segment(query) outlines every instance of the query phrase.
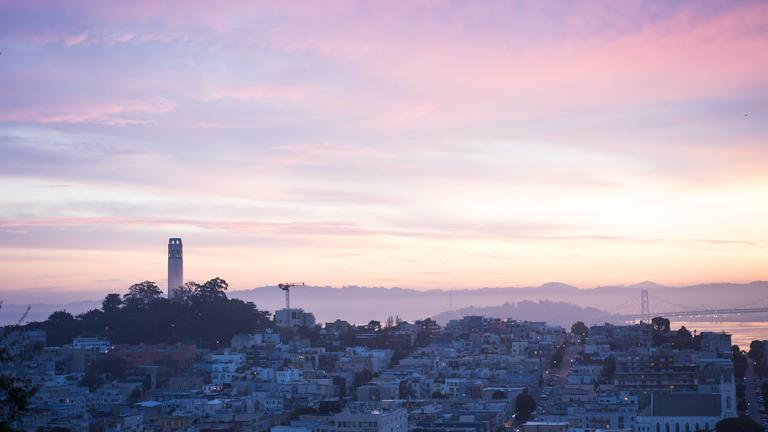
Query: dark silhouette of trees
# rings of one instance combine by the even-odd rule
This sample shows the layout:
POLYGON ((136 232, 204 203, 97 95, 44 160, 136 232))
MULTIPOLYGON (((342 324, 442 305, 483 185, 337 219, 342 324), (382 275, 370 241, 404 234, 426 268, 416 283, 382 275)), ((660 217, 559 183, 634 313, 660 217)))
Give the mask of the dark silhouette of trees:
MULTIPOLYGON (((8 374, 0 372, 0 432, 8 432, 20 430, 17 424, 23 414, 28 408, 29 400, 34 394, 36 390, 28 380, 19 378, 12 373, 8 374)), ((8 342, 8 337, 11 332, 19 328, 16 326, 9 326, 0 329, 0 371, 7 370, 6 366, 14 364, 19 359, 10 351, 11 346, 8 342)))
POLYGON ((149 281, 145 281, 132 285, 129 289, 128 293, 123 296, 126 307, 140 309, 149 307, 159 299, 162 297, 162 292, 158 286, 153 282, 149 281))
POLYGON ((431 393, 431 398, 434 399, 447 399, 448 397, 448 396, 439 391, 436 390, 431 393))
POLYGON ((693 337, 691 333, 685 326, 681 326, 681 327, 676 333, 673 340, 673 344, 674 348, 679 349, 692 349, 694 346, 694 342, 693 337))
POLYGON ((763 341, 757 340, 753 340, 750 344, 750 348, 748 353, 748 357, 753 361, 755 371, 758 377, 762 378, 764 376, 765 362, 765 358, 764 345, 763 341))
POLYGON ((366 325, 366 329, 369 331, 374 332, 380 331, 382 326, 381 327, 381 322, 377 320, 372 320, 366 325))
POLYGON ((606 358, 603 367, 603 374, 610 382, 613 378, 616 370, 616 359, 613 355, 606 358))
MULTIPOLYGON (((80 333, 79 323, 71 314, 65 311, 56 311, 49 316, 48 320, 43 323, 42 329, 46 331, 47 340, 47 344, 51 346, 60 346, 71 341, 76 336, 80 333)), ((30 326, 35 327, 33 322, 30 326)))
POLYGON ((211 303, 228 299, 225 292, 228 288, 228 283, 224 280, 217 277, 202 284, 190 283, 190 287, 192 287, 191 298, 192 302, 203 303, 211 303))
POLYGON ((742 416, 738 417, 735 417, 723 419, 716 423, 715 430, 717 432, 762 432, 763 428, 760 424, 756 422, 751 418, 747 416, 742 416))
POLYGON ((571 326, 571 333, 579 337, 579 341, 583 344, 589 333, 589 329, 582 321, 578 321, 571 326))
POLYGON ((739 380, 743 380, 747 370, 748 365, 747 361, 747 356, 742 353, 740 349, 737 345, 732 345, 732 359, 734 367, 734 373, 735 377, 739 380))
POLYGON ((535 410, 537 406, 535 399, 528 393, 528 388, 523 389, 522 393, 518 394, 515 401, 516 403, 516 410, 515 419, 519 422, 523 423, 531 419, 532 414, 535 410))
POLYGON ((651 322, 653 331, 658 334, 667 334, 670 330, 670 320, 663 317, 654 317, 651 322))
POLYGON ((95 360, 89 365, 81 382, 82 385, 89 387, 89 389, 94 390, 106 383, 114 380, 124 378, 128 367, 126 361, 118 356, 111 355, 107 355, 102 358, 95 360))
POLYGON ((236 299, 230 299, 226 297, 227 282, 220 278, 214 278, 202 284, 194 283, 187 284, 189 295, 179 301, 165 299, 155 283, 146 281, 131 286, 122 298, 117 294, 108 294, 103 301, 101 310, 95 309, 75 317, 64 311, 54 312, 47 321, 27 324, 28 328, 38 328, 46 331, 49 345, 58 346, 71 342, 73 338, 80 335, 105 337, 114 343, 172 343, 176 342, 197 343, 212 346, 226 345, 234 334, 272 326, 269 312, 258 310, 255 304, 236 299))
POLYGON ((102 311, 106 314, 112 314, 117 312, 123 304, 123 301, 119 293, 112 293, 106 295, 102 303, 102 311))

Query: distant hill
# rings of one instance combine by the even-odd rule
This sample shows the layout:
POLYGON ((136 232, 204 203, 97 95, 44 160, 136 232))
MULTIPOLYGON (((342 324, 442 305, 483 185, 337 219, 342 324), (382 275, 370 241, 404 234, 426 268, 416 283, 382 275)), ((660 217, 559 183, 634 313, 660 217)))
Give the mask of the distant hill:
MULTIPOLYGON (((313 312, 321 323, 339 318, 358 323, 366 322, 372 319, 382 320, 391 315, 397 315, 406 320, 418 319, 468 307, 480 308, 514 303, 526 300, 537 302, 543 300, 568 303, 585 308, 594 308, 616 314, 640 312, 640 289, 649 289, 651 312, 711 307, 740 306, 750 302, 764 304, 768 298, 768 282, 758 281, 745 284, 717 283, 680 287, 669 287, 649 282, 628 286, 617 285, 586 289, 554 282, 537 287, 513 287, 445 290, 418 290, 399 288, 370 288, 353 286, 343 288, 306 286, 293 288, 291 292, 291 304, 313 312)), ((259 306, 272 310, 284 307, 284 295, 275 285, 242 291, 232 291, 231 296, 254 302, 259 306)))
MULTIPOLYGON (((668 287, 648 281, 628 286, 615 285, 586 289, 554 282, 537 287, 514 287, 442 290, 418 290, 402 288, 376 288, 353 286, 338 288, 327 286, 306 286, 291 288, 291 306, 301 307, 315 314, 319 322, 333 321, 338 318, 355 323, 364 323, 372 319, 384 320, 391 314, 410 321, 470 307, 481 308, 528 301, 537 302, 544 300, 569 303, 584 308, 593 308, 619 314, 640 312, 640 289, 649 289, 651 313, 683 309, 698 309, 710 307, 733 307, 751 304, 765 305, 768 298, 768 281, 757 281, 745 284, 725 283, 713 283, 682 287, 668 287)), ((272 311, 284 307, 284 293, 275 286, 265 286, 252 289, 228 292, 228 296, 254 302, 259 308, 272 311)), ((63 309, 75 314, 100 306, 99 300, 57 304, 52 301, 33 305, 28 321, 45 319, 52 311, 63 309)), ((15 296, 12 303, 7 300, 0 314, 0 325, 15 322, 26 307, 21 297, 15 296)), ((768 319, 752 315, 748 319, 768 319)), ((35 292, 36 299, 40 298, 41 292, 35 292)))
POLYGON ((526 300, 515 303, 506 303, 500 306, 474 307, 468 307, 455 311, 443 312, 432 317, 441 325, 445 325, 448 321, 470 315, 477 315, 496 318, 535 321, 545 321, 550 324, 559 325, 568 328, 577 321, 583 321, 589 324, 608 320, 610 313, 591 307, 583 308, 568 302, 554 302, 545 300, 536 302, 526 300))

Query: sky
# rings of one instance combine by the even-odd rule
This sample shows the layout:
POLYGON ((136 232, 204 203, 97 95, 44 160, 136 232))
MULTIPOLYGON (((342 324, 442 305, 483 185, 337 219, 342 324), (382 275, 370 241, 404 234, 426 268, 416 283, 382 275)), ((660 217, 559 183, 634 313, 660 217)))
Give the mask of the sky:
POLYGON ((652 280, 670 285, 720 281, 743 282, 768 278, 768 3, 763 1, 215 1, 49 2, 0 0, 0 292, 118 292, 145 278, 165 286, 167 238, 184 237, 186 279, 226 278, 234 290, 297 280, 313 284, 430 288, 522 286, 558 281, 585 287, 652 280))

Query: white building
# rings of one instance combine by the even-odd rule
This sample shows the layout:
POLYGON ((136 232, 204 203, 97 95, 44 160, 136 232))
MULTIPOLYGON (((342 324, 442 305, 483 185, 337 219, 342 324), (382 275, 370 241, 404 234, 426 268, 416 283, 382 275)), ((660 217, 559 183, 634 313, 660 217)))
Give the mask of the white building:
POLYGON ((313 314, 306 312, 300 308, 292 308, 288 309, 280 309, 275 312, 275 321, 278 326, 285 327, 313 327, 315 324, 315 318, 313 314))
POLYGON ((637 416, 636 432, 683 432, 714 431, 717 422, 723 419, 721 403, 721 398, 719 394, 675 393, 659 393, 653 392, 651 398, 650 405, 637 416))
POLYGON ((407 432, 408 428, 407 410, 403 408, 392 410, 387 410, 379 409, 361 412, 353 412, 348 410, 334 415, 333 425, 336 432, 407 432))
POLYGON ((102 353, 107 353, 111 349, 111 345, 106 339, 95 337, 75 337, 72 342, 72 347, 77 349, 81 349, 96 350, 102 353))

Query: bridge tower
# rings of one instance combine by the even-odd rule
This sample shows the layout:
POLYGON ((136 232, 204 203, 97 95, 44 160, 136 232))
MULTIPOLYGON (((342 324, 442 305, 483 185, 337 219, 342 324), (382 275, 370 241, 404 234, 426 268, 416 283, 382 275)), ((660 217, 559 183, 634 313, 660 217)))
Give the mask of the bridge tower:
POLYGON ((650 314, 649 299, 649 293, 647 289, 643 289, 641 292, 641 320, 644 322, 649 323, 651 320, 650 314))

